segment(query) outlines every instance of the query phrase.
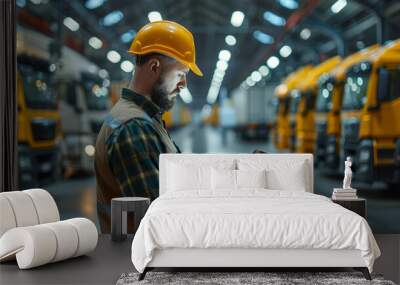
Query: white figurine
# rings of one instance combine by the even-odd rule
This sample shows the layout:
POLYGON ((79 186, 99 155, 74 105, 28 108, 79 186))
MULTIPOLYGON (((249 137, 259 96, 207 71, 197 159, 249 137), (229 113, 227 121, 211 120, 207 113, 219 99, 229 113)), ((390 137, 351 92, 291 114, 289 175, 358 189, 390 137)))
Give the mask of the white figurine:
POLYGON ((343 189, 353 189, 351 188, 352 172, 351 168, 352 164, 351 157, 348 156, 345 162, 344 180, 343 181, 343 189))

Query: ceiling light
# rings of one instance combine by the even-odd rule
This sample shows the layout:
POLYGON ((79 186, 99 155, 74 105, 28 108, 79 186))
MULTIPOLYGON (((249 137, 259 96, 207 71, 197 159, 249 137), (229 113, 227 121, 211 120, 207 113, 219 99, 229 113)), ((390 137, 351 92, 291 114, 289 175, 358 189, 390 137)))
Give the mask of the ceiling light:
POLYGON ((80 26, 78 22, 77 22, 73 19, 70 17, 66 17, 63 22, 65 26, 71 30, 71 31, 75 31, 79 30, 80 26))
POLYGON ((255 82, 259 82, 262 78, 262 77, 260 73, 261 72, 255 71, 254 70, 251 74, 251 79, 255 82))
POLYGON ((251 79, 253 78, 249 77, 246 79, 247 86, 248 85, 251 87, 255 85, 255 82, 251 79))
POLYGON ((221 73, 218 73, 214 72, 213 79, 220 79, 224 78, 225 72, 221 73))
POLYGON ((220 71, 225 71, 228 67, 228 63, 225 61, 219 60, 216 65, 217 69, 222 70, 220 71))
POLYGON ((128 43, 132 41, 136 34, 136 31, 134 30, 130 30, 121 35, 121 41, 125 43, 128 43))
POLYGON ((85 5, 86 8, 89 9, 95 9, 99 7, 104 4, 104 2, 107 0, 86 0, 85 5))
POLYGON ((160 13, 157 11, 153 11, 148 14, 148 18, 150 22, 161 21, 162 21, 162 17, 160 13))
POLYGON ((98 38, 94 36, 89 39, 89 44, 92 48, 96 49, 100 49, 101 48, 103 44, 101 40, 98 38))
POLYGON ((188 88, 184 88, 180 90, 179 94, 183 101, 187 104, 191 103, 192 101, 192 96, 188 88))
POLYGON ((99 76, 104 79, 108 77, 108 73, 107 70, 103 69, 100 69, 98 73, 99 76))
POLYGON ((111 83, 109 79, 104 79, 102 84, 104 88, 105 87, 106 88, 110 86, 111 83))
POLYGON ((122 62, 120 66, 123 71, 129 73, 133 71, 134 67, 134 66, 130 61, 126 60, 122 62))
POLYGON ((223 80, 223 78, 216 78, 214 77, 212 81, 212 85, 221 85, 221 84, 223 80))
POLYGON ((121 59, 121 57, 119 53, 113 50, 112 50, 107 53, 107 58, 110 62, 114 63, 118 63, 121 59))
POLYGON ((230 46, 234 46, 235 45, 237 41, 235 37, 232 35, 227 35, 225 38, 225 40, 226 44, 230 46))
POLYGON ((331 11, 334 13, 338 13, 347 5, 347 1, 345 0, 337 0, 331 7, 331 11))
POLYGON ((214 104, 218 96, 219 92, 219 87, 210 87, 209 92, 208 90, 207 101, 209 104, 214 104))
POLYGON ((299 6, 297 1, 293 0, 279 0, 279 3, 284 7, 290 9, 297 9, 298 7, 299 6))
POLYGON ((106 15, 101 21, 101 23, 105 26, 110 26, 115 24, 119 22, 123 19, 124 16, 122 12, 118 10, 116 11, 114 11, 106 15))
POLYGON ((274 13, 267 11, 263 14, 264 19, 270 23, 277 26, 284 26, 286 24, 286 20, 283 18, 274 13))
POLYGON ((263 77, 264 75, 264 77, 268 75, 269 74, 269 70, 267 66, 263 65, 258 69, 258 70, 263 77))
POLYGON ((300 37, 304 40, 306 40, 310 38, 311 34, 311 33, 310 29, 306 28, 304 28, 300 33, 300 37))
POLYGON ((284 47, 283 45, 279 51, 280 55, 285 58, 289 56, 290 56, 290 55, 292 52, 292 50, 290 46, 286 45, 284 45, 284 47))
POLYGON ((231 57, 231 52, 227 50, 222 50, 220 51, 218 56, 219 60, 225 61, 229 61, 231 57))
POLYGON ((217 69, 215 69, 214 73, 214 77, 215 76, 223 77, 225 75, 225 71, 217 69))
POLYGON ((235 27, 240 27, 242 24, 245 16, 243 12, 239 11, 235 11, 232 13, 231 20, 231 24, 235 27))
POLYGON ((268 68, 269 66, 272 69, 276 68, 279 64, 279 62, 280 62, 278 57, 274 56, 271 56, 267 61, 268 68))
POLYGON ((255 39, 264 44, 272 44, 274 41, 274 39, 269 35, 263 32, 257 30, 253 32, 253 35, 255 39))

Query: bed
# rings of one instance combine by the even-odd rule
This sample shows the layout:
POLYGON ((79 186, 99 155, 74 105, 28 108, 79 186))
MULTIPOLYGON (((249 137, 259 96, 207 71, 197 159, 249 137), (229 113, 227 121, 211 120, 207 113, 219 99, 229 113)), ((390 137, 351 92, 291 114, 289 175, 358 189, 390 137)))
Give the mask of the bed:
POLYGON ((138 279, 143 279, 147 271, 154 268, 191 267, 234 267, 238 268, 273 267, 351 267, 362 271, 365 277, 369 280, 375 259, 379 257, 380 252, 369 226, 364 218, 334 203, 330 199, 313 193, 313 156, 309 154, 162 154, 160 158, 160 196, 151 204, 136 233, 132 245, 132 261, 136 269, 141 273, 138 279))

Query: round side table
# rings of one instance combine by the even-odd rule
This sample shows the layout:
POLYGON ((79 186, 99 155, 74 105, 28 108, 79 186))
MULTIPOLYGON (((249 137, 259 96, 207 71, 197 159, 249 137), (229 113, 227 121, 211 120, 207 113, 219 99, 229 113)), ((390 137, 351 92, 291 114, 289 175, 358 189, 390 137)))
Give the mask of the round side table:
POLYGON ((134 212, 134 233, 135 233, 150 204, 150 199, 142 197, 120 197, 118 198, 113 198, 111 202, 111 239, 114 241, 124 241, 127 236, 127 212, 134 212))

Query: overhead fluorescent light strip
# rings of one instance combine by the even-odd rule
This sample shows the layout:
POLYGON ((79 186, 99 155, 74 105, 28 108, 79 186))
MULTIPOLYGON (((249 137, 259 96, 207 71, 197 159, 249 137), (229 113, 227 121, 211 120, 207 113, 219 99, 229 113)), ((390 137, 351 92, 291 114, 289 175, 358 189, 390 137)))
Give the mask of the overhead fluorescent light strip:
POLYGON ((103 5, 106 0, 87 0, 85 3, 85 7, 88 9, 95 9, 103 5))
POLYGON ((264 44, 272 44, 274 41, 273 37, 263 32, 257 30, 253 32, 253 37, 260 42, 264 44))
POLYGON ((232 13, 231 20, 231 24, 235 27, 240 27, 242 24, 245 16, 243 12, 241 11, 235 11, 232 13))
POLYGON ((279 0, 280 5, 288 9, 297 9, 299 6, 297 1, 293 0, 279 0))
POLYGON ((98 38, 94 36, 89 39, 89 44, 92 48, 96 49, 100 49, 101 48, 103 44, 101 40, 98 38))
POLYGON ((155 11, 153 11, 149 13, 148 16, 149 21, 152 22, 158 21, 162 21, 162 17, 160 13, 161 12, 155 11))
POLYGON ((269 11, 266 11, 263 16, 265 20, 272 24, 276 26, 284 26, 286 24, 286 20, 285 19, 281 17, 276 14, 269 11))
POLYGON ((79 23, 72 18, 71 17, 68 17, 64 18, 63 24, 69 29, 74 32, 79 30, 80 26, 79 23))
POLYGON ((121 11, 117 10, 118 11, 114 11, 106 15, 101 21, 104 26, 111 26, 119 22, 123 19, 124 15, 121 11))
POLYGON ((130 30, 121 35, 121 41, 124 43, 128 43, 132 41, 136 34, 136 31, 134 30, 130 30))
POLYGON ((331 11, 336 14, 337 13, 338 13, 343 9, 344 9, 347 4, 347 1, 345 0, 337 0, 331 7, 331 11))

